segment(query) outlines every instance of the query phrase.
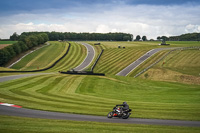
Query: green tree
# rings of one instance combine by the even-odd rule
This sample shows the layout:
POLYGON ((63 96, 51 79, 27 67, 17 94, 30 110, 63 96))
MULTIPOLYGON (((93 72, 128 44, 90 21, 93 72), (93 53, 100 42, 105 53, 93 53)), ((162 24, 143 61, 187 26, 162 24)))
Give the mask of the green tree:
POLYGON ((0 58, 1 56, 0 61, 0 66, 4 66, 10 59, 11 56, 7 49, 3 48, 5 49, 1 49, 0 52, 0 58))
POLYGON ((162 38, 159 36, 158 35, 157 40, 160 40, 162 38))
POLYGON ((14 50, 12 45, 6 47, 3 49, 6 49, 9 53, 8 59, 10 59, 14 57, 15 55, 16 57, 16 54, 14 50))
POLYGON ((30 37, 26 37, 25 40, 25 44, 27 45, 28 49, 31 49, 33 47, 32 40, 31 42, 30 37))
POLYGON ((21 36, 20 34, 19 41, 27 42, 25 40, 27 36, 23 34, 21 36))
POLYGON ((36 34, 38 46, 40 44, 42 44, 44 43, 44 40, 41 34, 38 34, 37 36, 36 34))
POLYGON ((18 43, 20 47, 22 52, 26 51, 27 49, 28 51, 28 48, 26 44, 22 41, 19 41, 18 43))
POLYGON ((143 41, 147 41, 147 37, 145 36, 143 36, 142 39, 143 41))
POLYGON ((46 33, 42 33, 41 36, 43 37, 44 41, 43 43, 47 42, 49 39, 48 35, 46 33))
POLYGON ((31 35, 27 37, 26 36, 25 42, 29 49, 31 49, 33 47, 38 45, 38 39, 35 35, 31 35))
POLYGON ((168 37, 164 36, 163 36, 159 38, 165 41, 169 40, 168 39, 168 37))
POLYGON ((10 40, 15 41, 17 41, 19 39, 19 35, 15 32, 14 31, 13 35, 10 36, 10 40))
POLYGON ((126 41, 131 40, 130 36, 126 35, 124 36, 123 37, 123 41, 126 41))
POLYGON ((21 53, 22 52, 21 47, 20 47, 18 42, 16 43, 15 43, 12 45, 14 50, 16 54, 17 55, 21 53))
POLYGON ((136 41, 139 41, 141 39, 140 35, 137 35, 136 37, 136 41))

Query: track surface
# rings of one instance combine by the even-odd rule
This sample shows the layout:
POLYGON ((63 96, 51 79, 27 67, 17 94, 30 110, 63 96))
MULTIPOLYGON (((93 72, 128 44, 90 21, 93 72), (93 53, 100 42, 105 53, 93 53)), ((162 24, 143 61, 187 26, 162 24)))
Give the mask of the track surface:
POLYGON ((90 45, 86 43, 79 43, 83 45, 87 48, 87 55, 85 59, 80 65, 73 69, 76 71, 80 71, 84 70, 87 66, 89 66, 92 61, 93 60, 95 56, 95 52, 94 48, 90 45))
POLYGON ((36 74, 26 74, 16 75, 8 76, 4 76, 0 77, 0 82, 4 82, 7 81, 21 78, 26 77, 38 75, 50 74, 54 74, 52 73, 38 73, 36 74))
POLYGON ((156 53, 162 50, 172 49, 176 49, 174 48, 156 48, 158 49, 154 49, 149 51, 138 59, 132 63, 124 69, 115 75, 122 76, 126 76, 132 71, 145 61, 150 57, 156 53))
POLYGON ((36 110, 22 108, 18 108, 3 106, 1 104, 0 109, 0 115, 5 115, 23 117, 39 118, 50 119, 58 119, 65 120, 84 121, 91 121, 100 122, 117 123, 121 123, 136 124, 140 124, 157 125, 161 125, 180 126, 199 127, 200 127, 200 122, 198 121, 189 121, 171 120, 167 120, 149 119, 142 119, 132 118, 126 119, 114 118, 110 119, 105 116, 96 116, 84 115, 72 114, 64 113, 52 112, 36 110))

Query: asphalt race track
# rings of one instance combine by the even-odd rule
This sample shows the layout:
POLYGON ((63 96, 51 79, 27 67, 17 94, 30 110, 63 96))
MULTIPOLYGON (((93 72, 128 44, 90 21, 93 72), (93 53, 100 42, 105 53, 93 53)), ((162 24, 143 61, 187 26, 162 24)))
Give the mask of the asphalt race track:
POLYGON ((138 124, 159 125, 181 126, 198 127, 200 127, 200 122, 198 121, 188 121, 172 120, 168 120, 150 119, 145 119, 131 118, 127 119, 113 118, 110 119, 106 117, 107 115, 106 113, 105 116, 98 116, 84 115, 74 114, 62 113, 45 111, 35 110, 22 108, 18 108, 5 106, 0 105, 0 115, 16 116, 21 117, 39 118, 50 119, 70 120, 79 121, 91 121, 100 122, 115 123, 119 123, 138 124))
POLYGON ((36 74, 24 74, 18 75, 4 76, 0 77, 0 82, 3 82, 16 79, 26 77, 38 75, 51 74, 53 73, 38 73, 36 74))
POLYGON ((156 48, 158 49, 154 49, 149 51, 138 59, 132 63, 124 69, 115 75, 122 76, 126 76, 132 71, 136 68, 142 63, 150 57, 156 53, 162 50, 172 49, 176 49, 174 48, 156 48))
POLYGON ((94 59, 95 55, 95 51, 93 47, 93 46, 90 45, 86 43, 81 43, 80 41, 80 44, 84 45, 87 49, 87 55, 85 59, 80 65, 73 69, 76 71, 81 71, 88 66, 89 66, 93 59, 94 59))

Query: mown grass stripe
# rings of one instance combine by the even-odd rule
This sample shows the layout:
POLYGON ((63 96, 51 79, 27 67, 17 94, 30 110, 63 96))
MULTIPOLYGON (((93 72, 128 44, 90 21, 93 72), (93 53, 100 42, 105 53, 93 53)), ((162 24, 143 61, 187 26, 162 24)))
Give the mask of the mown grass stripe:
POLYGON ((85 47, 79 44, 72 42, 71 48, 68 54, 58 65, 54 67, 51 71, 59 71, 63 70, 66 71, 79 65, 83 60, 86 55, 86 53, 84 52, 83 53, 80 51, 86 51, 84 50, 85 48, 85 47))
POLYGON ((26 81, 32 80, 36 78, 37 78, 37 76, 33 76, 33 77, 24 78, 15 80, 13 80, 6 82, 1 83, 0 88, 4 88, 15 85, 21 83, 28 82, 26 81))
POLYGON ((107 56, 106 53, 109 51, 105 51, 102 55, 102 56, 96 66, 96 69, 100 70, 99 71, 100 73, 102 69, 103 70, 105 67, 110 66, 106 64, 110 62, 110 60, 114 60, 112 59, 117 55, 115 54, 119 55, 120 51, 115 52, 115 51, 109 53, 113 54, 111 56, 107 56))
POLYGON ((123 50, 115 49, 119 52, 121 53, 117 54, 116 54, 114 50, 113 53, 114 56, 110 58, 110 56, 108 57, 104 55, 105 56, 101 58, 101 60, 105 59, 107 60, 99 63, 98 64, 94 71, 97 72, 102 72, 108 74, 114 74, 121 70, 134 61, 140 56, 146 52, 146 50, 142 51, 138 49, 126 49, 128 50, 124 49, 123 50))
POLYGON ((131 58, 131 53, 132 55, 133 51, 129 51, 125 53, 124 51, 124 53, 120 55, 115 57, 112 61, 109 62, 112 62, 107 65, 111 67, 107 67, 106 69, 103 69, 109 73, 110 70, 115 69, 120 65, 117 64, 119 64, 123 61, 125 64, 126 62, 127 61, 123 59, 131 58), (113 65, 110 65, 111 64, 113 65))
POLYGON ((57 71, 61 69, 66 66, 67 63, 73 59, 73 51, 75 50, 75 46, 73 45, 71 45, 71 47, 67 56, 66 54, 66 57, 65 57, 57 64, 56 65, 53 69, 52 67, 52 70, 57 71), (66 59, 70 60, 67 62, 66 59))

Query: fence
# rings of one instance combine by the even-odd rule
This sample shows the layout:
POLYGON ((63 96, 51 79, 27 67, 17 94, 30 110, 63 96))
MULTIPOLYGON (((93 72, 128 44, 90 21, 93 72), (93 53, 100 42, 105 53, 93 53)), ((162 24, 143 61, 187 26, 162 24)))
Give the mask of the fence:
POLYGON ((100 58, 104 50, 103 48, 101 51, 101 52, 95 62, 91 69, 92 72, 93 70, 100 58))

